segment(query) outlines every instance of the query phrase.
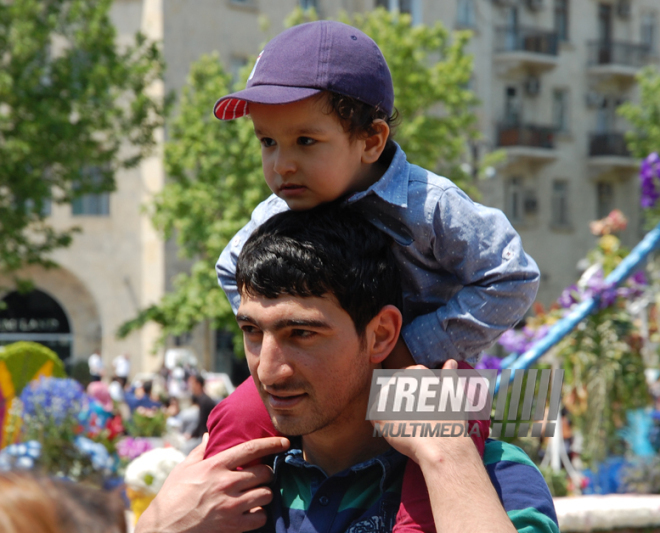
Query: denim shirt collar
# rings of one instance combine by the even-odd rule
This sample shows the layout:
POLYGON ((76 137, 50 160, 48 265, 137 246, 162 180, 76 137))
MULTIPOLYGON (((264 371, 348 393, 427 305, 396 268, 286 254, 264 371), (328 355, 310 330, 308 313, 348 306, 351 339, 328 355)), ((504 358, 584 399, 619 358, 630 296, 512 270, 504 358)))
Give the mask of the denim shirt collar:
POLYGON ((348 204, 359 200, 372 193, 377 195, 386 202, 403 208, 407 207, 408 193, 408 187, 410 171, 410 165, 407 161, 405 153, 395 142, 396 150, 392 160, 387 170, 379 180, 364 191, 358 192, 350 196, 347 200, 348 204))
MULTIPOLYGON (((380 467, 381 471, 380 486, 380 490, 384 491, 386 486, 391 483, 390 479, 397 470, 396 468, 408 458, 391 448, 382 454, 352 466, 330 477, 349 477, 352 473, 353 474, 374 466, 380 467)), ((319 466, 304 461, 302 449, 297 448, 293 448, 282 454, 276 456, 273 465, 274 479, 277 480, 280 472, 285 464, 295 467, 315 470, 326 478, 329 477, 319 466)))

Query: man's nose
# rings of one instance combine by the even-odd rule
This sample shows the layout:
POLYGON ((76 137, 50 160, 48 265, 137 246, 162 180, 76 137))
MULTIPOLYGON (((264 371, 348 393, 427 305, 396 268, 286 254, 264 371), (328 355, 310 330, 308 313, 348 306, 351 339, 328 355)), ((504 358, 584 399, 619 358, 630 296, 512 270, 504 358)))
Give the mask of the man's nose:
POLYGON ((293 370, 286 357, 283 348, 274 336, 265 333, 263 338, 261 348, 257 373, 259 380, 263 385, 269 386, 274 385, 288 378, 293 374, 293 370))
POLYGON ((296 168, 296 163, 293 155, 290 150, 285 149, 278 147, 274 163, 274 170, 278 175, 283 176, 289 175, 295 172, 296 168))

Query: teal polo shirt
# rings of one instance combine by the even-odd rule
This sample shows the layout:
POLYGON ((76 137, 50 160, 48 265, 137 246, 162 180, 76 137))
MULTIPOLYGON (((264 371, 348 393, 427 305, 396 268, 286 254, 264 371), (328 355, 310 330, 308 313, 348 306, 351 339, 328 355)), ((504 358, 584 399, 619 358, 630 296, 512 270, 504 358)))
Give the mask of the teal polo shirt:
MULTIPOLYGON (((388 533, 393 530, 401 499, 401 487, 407 458, 392 449, 383 454, 328 477, 322 469, 305 461, 301 449, 293 449, 274 458, 274 499, 269 508, 269 522, 261 531, 274 531, 278 533, 388 533)), ((506 512, 518 531, 559 533, 552 497, 542 476, 535 465, 521 449, 506 443, 489 439, 486 443, 484 464, 506 512)))

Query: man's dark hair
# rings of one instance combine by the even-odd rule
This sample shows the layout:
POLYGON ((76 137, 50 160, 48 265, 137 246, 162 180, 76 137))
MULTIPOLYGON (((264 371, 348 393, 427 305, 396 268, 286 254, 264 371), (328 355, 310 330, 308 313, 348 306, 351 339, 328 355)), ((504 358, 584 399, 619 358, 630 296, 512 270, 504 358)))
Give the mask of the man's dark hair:
POLYGON ((275 299, 283 294, 301 297, 322 296, 329 293, 335 296, 341 306, 353 320, 357 334, 361 336, 370 320, 386 305, 391 304, 400 308, 401 289, 398 269, 392 251, 390 238, 372 225, 354 208, 335 202, 304 211, 288 211, 275 215, 258 228, 247 241, 239 255, 236 272, 239 293, 275 299))
POLYGON ((200 386, 204 387, 205 383, 205 379, 201 374, 197 372, 190 373, 190 377, 194 379, 200 386))
POLYGON ((143 383, 142 388, 146 396, 150 396, 152 391, 153 386, 153 382, 150 380, 148 380, 143 383))

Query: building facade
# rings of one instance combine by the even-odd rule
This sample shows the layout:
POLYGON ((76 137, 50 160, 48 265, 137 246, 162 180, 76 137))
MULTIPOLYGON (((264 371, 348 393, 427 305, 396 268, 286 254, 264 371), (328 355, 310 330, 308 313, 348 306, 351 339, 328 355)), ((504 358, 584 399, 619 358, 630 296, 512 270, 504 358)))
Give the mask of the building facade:
MULTIPOLYGON (((637 174, 638 164, 628 153, 622 136, 627 126, 615 111, 623 102, 637 99, 635 75, 644 65, 659 64, 660 33, 658 29, 660 5, 656 0, 115 0, 112 14, 122 40, 139 30, 162 42, 167 68, 164 85, 151 88, 156 92, 177 91, 184 85, 189 68, 203 53, 218 52, 227 69, 235 73, 258 53, 265 42, 283 30, 285 17, 297 6, 314 7, 323 18, 337 18, 341 12, 358 13, 378 6, 410 13, 415 24, 442 21, 449 29, 469 29, 474 33, 468 49, 475 59, 472 86, 481 102, 477 112, 482 138, 472 149, 476 158, 496 149, 504 149, 508 158, 481 186, 483 203, 503 209, 521 235, 526 249, 537 261, 543 275, 538 300, 547 305, 578 277, 578 262, 596 241, 587 228, 589 221, 603 217, 616 206, 630 219, 622 241, 632 247, 642 235, 637 174)), ((150 354, 159 332, 153 324, 121 341, 114 336, 118 326, 167 292, 173 276, 187 266, 177 258, 174 244, 163 242, 141 208, 165 185, 161 153, 157 153, 138 168, 117 177, 117 191, 106 197, 86 197, 73 206, 54 208, 51 221, 56 225, 79 225, 84 229, 70 248, 55 253, 60 270, 30 270, 38 291, 30 302, 22 302, 24 319, 0 322, 0 342, 21 338, 43 339, 62 348, 60 353, 79 360, 99 349, 107 364, 118 352, 130 353, 136 371, 153 371, 162 364, 162 351, 150 354), (56 327, 52 317, 57 310, 59 321, 56 327), (54 311, 39 315, 44 306, 54 311)), ((225 337, 201 328, 184 341, 192 346, 205 367, 227 371, 229 350, 225 337)))

